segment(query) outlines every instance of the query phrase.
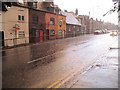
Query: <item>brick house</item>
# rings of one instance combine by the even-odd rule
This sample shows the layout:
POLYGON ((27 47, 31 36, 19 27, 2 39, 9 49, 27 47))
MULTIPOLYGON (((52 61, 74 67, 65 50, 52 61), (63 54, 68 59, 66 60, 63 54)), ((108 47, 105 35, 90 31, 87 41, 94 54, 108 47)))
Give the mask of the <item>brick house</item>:
POLYGON ((64 38, 65 37, 66 27, 66 16, 62 15, 57 15, 57 24, 58 22, 57 27, 57 38, 64 38))
MULTIPOLYGON (((37 24, 36 24, 34 24, 34 27, 37 25, 39 26, 39 31, 41 26, 40 26, 42 23, 42 27, 41 32, 42 30, 44 34, 43 34, 44 36, 43 35, 44 40, 54 39, 56 38, 60 38, 64 37, 65 29, 66 31, 66 26, 65 22, 66 18, 64 15, 59 14, 59 10, 60 10, 56 5, 55 6, 53 1, 49 2, 47 2, 47 0, 40 2, 31 2, 30 4, 26 3, 25 4, 32 9, 33 9, 35 10, 30 10, 30 15, 31 13, 30 17, 31 19, 31 15, 35 13, 36 13, 39 19, 37 24), (61 23, 63 25, 58 25, 61 23), (41 20, 42 22, 39 21, 41 20), (33 11, 35 12, 32 12, 33 11)), ((30 24, 30 29, 33 25, 33 24, 30 24)), ((37 41, 39 41, 39 37, 37 36, 38 37, 37 41)), ((32 37, 35 36, 34 34, 32 37)), ((42 34, 42 33, 40 34, 41 36, 42 34)), ((35 16, 34 14, 33 16, 35 16)), ((31 35, 30 36, 31 38, 31 35)))
POLYGON ((57 34, 57 23, 58 25, 57 20, 57 15, 53 13, 46 12, 45 15, 45 21, 46 25, 45 29, 46 27, 47 36, 48 38, 46 39, 55 39, 57 34))
POLYGON ((29 21, 29 26, 30 30, 29 28, 29 33, 30 37, 29 35, 30 43, 41 42, 45 40, 46 40, 45 34, 46 35, 45 20, 45 13, 47 12, 39 10, 31 8, 29 8, 29 17, 30 23, 29 21))

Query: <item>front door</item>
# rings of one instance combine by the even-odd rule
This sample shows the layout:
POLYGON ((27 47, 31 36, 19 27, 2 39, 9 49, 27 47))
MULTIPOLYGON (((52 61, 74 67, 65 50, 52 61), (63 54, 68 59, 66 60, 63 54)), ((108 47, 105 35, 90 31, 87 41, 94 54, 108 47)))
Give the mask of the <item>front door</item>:
POLYGON ((44 34, 43 36, 43 32, 44 31, 40 30, 40 42, 43 42, 43 38, 44 34))
POLYGON ((30 29, 30 34, 29 39, 30 37, 30 43, 35 43, 36 41, 36 30, 37 29, 34 28, 30 29))

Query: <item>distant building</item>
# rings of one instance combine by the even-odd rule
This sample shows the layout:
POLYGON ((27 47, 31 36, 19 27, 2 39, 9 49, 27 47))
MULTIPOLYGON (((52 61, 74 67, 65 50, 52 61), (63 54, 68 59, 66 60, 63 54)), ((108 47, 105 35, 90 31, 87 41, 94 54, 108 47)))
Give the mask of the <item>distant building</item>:
POLYGON ((80 19, 81 20, 83 32, 88 34, 91 33, 90 30, 90 21, 89 16, 85 15, 78 15, 78 19, 80 19))
POLYGON ((76 18, 73 14, 74 13, 68 12, 62 12, 62 14, 66 16, 66 37, 69 37, 76 36, 80 35, 81 31, 81 24, 76 18))
POLYGON ((95 21, 94 19, 94 24, 92 25, 94 25, 93 29, 93 33, 95 30, 102 30, 103 28, 104 23, 100 20, 96 19, 95 21))
POLYGON ((79 15, 76 17, 77 19, 81 24, 81 34, 85 34, 86 32, 86 27, 84 19, 84 16, 83 15, 79 15))

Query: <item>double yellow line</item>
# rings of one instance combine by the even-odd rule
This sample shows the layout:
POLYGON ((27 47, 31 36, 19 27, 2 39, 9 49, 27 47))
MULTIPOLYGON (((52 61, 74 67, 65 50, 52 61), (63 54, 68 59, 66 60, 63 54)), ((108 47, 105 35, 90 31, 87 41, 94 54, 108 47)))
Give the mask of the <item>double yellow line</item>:
POLYGON ((72 70, 74 71, 61 78, 52 84, 48 86, 46 90, 48 90, 54 88, 54 90, 61 87, 61 86, 73 77, 78 74, 81 70, 82 68, 83 70, 84 65, 82 65, 82 67, 76 69, 78 70, 72 70))

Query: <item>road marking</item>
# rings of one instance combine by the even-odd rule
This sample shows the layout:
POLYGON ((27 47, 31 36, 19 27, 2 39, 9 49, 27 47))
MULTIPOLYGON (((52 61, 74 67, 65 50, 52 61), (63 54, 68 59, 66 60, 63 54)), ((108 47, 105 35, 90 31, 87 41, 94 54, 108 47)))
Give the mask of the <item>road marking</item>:
POLYGON ((65 78, 63 76, 62 78, 58 80, 46 88, 51 88, 60 82, 65 78))
MULTIPOLYGON (((62 50, 58 52, 54 52, 53 54, 50 54, 46 56, 35 59, 31 61, 27 62, 27 64, 33 63, 41 60, 53 55, 55 55, 64 51, 65 50, 62 50)), ((80 41, 82 42, 78 44, 80 45, 88 42, 90 40, 85 40, 87 41, 80 41)), ((53 51, 54 51, 54 50, 53 49, 53 51)))
POLYGON ((52 56, 56 54, 61 53, 61 50, 60 52, 56 52, 52 54, 39 58, 35 59, 31 61, 27 62, 28 64, 36 62, 46 58, 52 56))
MULTIPOLYGON (((58 84, 64 80, 65 78, 69 77, 69 75, 73 72, 70 73, 63 77, 58 80, 46 88, 54 88, 52 87, 58 84)), ((73 71, 74 71, 74 70, 73 69, 73 71)))
MULTIPOLYGON (((84 69, 83 66, 84 68, 84 63, 81 68, 80 66, 80 69, 75 72, 73 72, 77 69, 75 69, 70 73, 58 80, 46 88, 49 88, 47 89, 53 88, 59 88, 61 86, 70 79, 78 73, 83 69, 84 69)), ((56 89, 54 89, 54 90, 55 90, 56 89)))
POLYGON ((75 75, 79 72, 79 70, 77 71, 70 76, 60 83, 53 88, 58 88, 63 85, 63 84, 69 80, 75 75))
POLYGON ((48 86, 46 90, 49 90, 51 88, 53 90, 57 90, 55 89, 59 88, 65 83, 69 80, 73 78, 71 77, 73 77, 79 73, 82 75, 84 75, 81 73, 83 73, 87 70, 91 68, 91 64, 92 65, 96 62, 94 61, 91 63, 85 63, 81 66, 83 67, 78 67, 81 69, 76 68, 78 69, 77 72, 75 68, 71 73, 70 73, 58 80, 52 84, 48 86), (75 73, 75 71, 76 71, 76 72, 75 73))

